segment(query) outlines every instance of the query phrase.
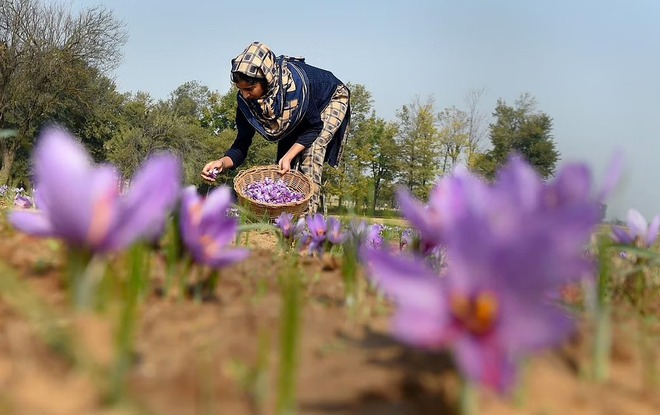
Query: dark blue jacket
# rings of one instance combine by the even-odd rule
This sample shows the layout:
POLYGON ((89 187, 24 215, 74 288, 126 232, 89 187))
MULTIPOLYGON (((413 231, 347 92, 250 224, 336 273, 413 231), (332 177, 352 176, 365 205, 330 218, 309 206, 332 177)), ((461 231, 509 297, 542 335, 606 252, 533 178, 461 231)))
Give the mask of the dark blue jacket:
MULTIPOLYGON (((278 142, 277 155, 277 161, 284 156, 294 143, 299 143, 308 149, 319 135, 324 127, 321 118, 321 112, 329 103, 336 89, 342 82, 329 71, 318 68, 299 61, 287 63, 298 66, 306 75, 309 82, 309 103, 304 117, 296 127, 278 142)), ((237 109, 236 119, 237 137, 232 145, 225 155, 231 158, 235 168, 241 165, 244 161, 255 134, 255 130, 241 110, 237 109)), ((325 161, 332 166, 337 166, 343 138, 350 120, 350 107, 343 121, 327 147, 325 157, 325 161)))

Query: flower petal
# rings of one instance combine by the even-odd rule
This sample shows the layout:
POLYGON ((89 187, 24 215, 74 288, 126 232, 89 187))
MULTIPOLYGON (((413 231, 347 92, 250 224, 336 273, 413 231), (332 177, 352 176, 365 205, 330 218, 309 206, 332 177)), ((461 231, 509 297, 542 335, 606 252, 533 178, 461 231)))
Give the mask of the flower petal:
POLYGON ((217 219, 226 217, 226 211, 230 206, 232 202, 232 195, 231 190, 227 185, 222 185, 213 190, 204 201, 202 211, 201 210, 202 220, 200 226, 203 227, 210 223, 217 222, 217 219))
POLYGON ((655 216, 652 221, 648 228, 647 232, 646 241, 648 247, 652 246, 655 242, 658 236, 658 232, 660 231, 660 216, 655 216))
POLYGON ((461 336, 455 343, 453 348, 459 368, 464 375, 468 378, 501 393, 509 392, 515 381, 517 369, 514 357, 502 350, 492 338, 486 339, 480 339, 469 336, 461 336))
POLYGON ((638 237, 646 235, 648 229, 648 225, 647 221, 641 213, 635 209, 629 209, 627 216, 627 224, 630 229, 631 234, 635 237, 638 237))
POLYGON ((431 348, 436 348, 442 346, 452 338, 454 333, 446 319, 432 313, 421 311, 415 308, 400 307, 397 311, 393 318, 392 325, 392 331, 396 337, 407 343, 418 347, 431 348))
POLYGON ((206 259, 205 263, 210 266, 216 268, 223 268, 238 262, 245 260, 250 254, 250 250, 242 248, 236 248, 226 249, 226 248, 220 250, 217 255, 206 259))
POLYGON ((574 328, 574 319, 557 305, 542 300, 538 301, 511 295, 503 297, 501 304, 501 319, 498 328, 499 337, 506 350, 513 355, 520 355, 555 346, 567 338, 574 328))
POLYGON ((611 228, 613 239, 620 244, 626 244, 626 245, 634 243, 634 238, 628 231, 628 230, 618 226, 614 226, 611 228))
POLYGON ((121 249, 146 234, 152 233, 154 229, 162 227, 177 200, 181 187, 181 176, 179 159, 170 155, 156 155, 147 160, 136 174, 128 191, 120 202, 117 224, 114 233, 108 243, 108 249, 121 249))
POLYGON ((41 135, 35 151, 34 161, 36 186, 39 190, 40 207, 52 223, 55 232, 66 234, 71 242, 83 244, 86 239, 93 210, 91 189, 89 185, 89 178, 93 170, 90 157, 82 145, 72 136, 62 129, 58 128, 48 128, 41 135))
POLYGON ((51 223, 42 211, 37 211, 15 210, 10 213, 9 220, 13 226, 21 231, 34 236, 45 237, 52 237, 56 235, 51 223))
POLYGON ((384 293, 395 301, 401 307, 411 307, 422 312, 435 316, 439 319, 446 318, 446 304, 440 279, 432 269, 428 268, 424 261, 400 255, 395 256, 382 249, 363 249, 359 253, 366 265, 369 276, 384 293))

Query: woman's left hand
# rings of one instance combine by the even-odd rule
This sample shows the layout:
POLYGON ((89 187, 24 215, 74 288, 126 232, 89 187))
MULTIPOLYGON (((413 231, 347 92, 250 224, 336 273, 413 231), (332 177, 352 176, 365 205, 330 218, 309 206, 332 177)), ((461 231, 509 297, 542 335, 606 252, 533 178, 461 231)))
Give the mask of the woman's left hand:
POLYGON ((284 156, 279 160, 278 164, 280 168, 279 174, 284 174, 291 170, 291 163, 299 154, 305 150, 304 146, 298 143, 294 143, 284 156))

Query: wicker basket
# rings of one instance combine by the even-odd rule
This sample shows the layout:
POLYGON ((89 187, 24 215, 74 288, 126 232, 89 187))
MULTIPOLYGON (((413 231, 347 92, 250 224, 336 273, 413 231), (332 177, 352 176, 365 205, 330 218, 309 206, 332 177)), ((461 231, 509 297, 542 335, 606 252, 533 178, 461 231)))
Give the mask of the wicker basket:
POLYGON ((306 210, 313 192, 312 182, 309 178, 300 172, 295 170, 291 170, 282 176, 279 172, 280 169, 278 165, 268 165, 266 166, 257 166, 240 172, 234 179, 234 186, 239 204, 247 208, 258 216, 267 216, 272 219, 277 218, 281 213, 285 212, 290 213, 297 217, 303 214, 306 210), (282 179, 291 190, 303 194, 303 198, 299 201, 291 202, 284 204, 275 204, 256 201, 247 197, 245 191, 248 184, 264 180, 266 178, 270 178, 274 180, 282 179))

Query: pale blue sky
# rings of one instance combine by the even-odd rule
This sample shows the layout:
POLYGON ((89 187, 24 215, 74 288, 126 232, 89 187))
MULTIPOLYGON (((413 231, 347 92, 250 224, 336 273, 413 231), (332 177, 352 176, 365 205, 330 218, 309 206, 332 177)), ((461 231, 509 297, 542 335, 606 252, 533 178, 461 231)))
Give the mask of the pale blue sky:
POLYGON ((329 69, 345 82, 364 85, 372 93, 377 116, 394 121, 396 110, 418 97, 433 96, 438 110, 451 106, 462 107, 467 92, 485 87, 480 109, 489 116, 499 97, 512 104, 521 93, 527 92, 536 98, 539 109, 555 119, 553 134, 564 161, 586 161, 600 178, 615 152, 623 152, 626 166, 624 179, 608 208, 608 217, 623 217, 628 208, 638 208, 647 218, 660 212, 660 170, 657 166, 660 154, 660 0, 494 0, 346 1, 269 1, 73 0, 75 6, 105 5, 126 23, 130 39, 124 48, 124 61, 115 73, 119 91, 146 91, 156 98, 165 98, 178 86, 191 79, 223 93, 229 88, 230 60, 255 39, 267 43, 276 54, 304 56, 309 64, 329 69))

